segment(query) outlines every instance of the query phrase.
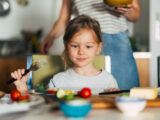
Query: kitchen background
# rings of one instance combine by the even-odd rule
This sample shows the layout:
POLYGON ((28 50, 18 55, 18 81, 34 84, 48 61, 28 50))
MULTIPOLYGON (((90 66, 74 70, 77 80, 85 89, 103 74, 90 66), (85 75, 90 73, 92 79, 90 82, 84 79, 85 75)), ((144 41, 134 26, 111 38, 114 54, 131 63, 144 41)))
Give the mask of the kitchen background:
MULTIPOLYGON (((10 4, 10 8, 8 12, 0 15, 0 57, 7 56, 13 56, 18 58, 21 57, 37 53, 39 53, 39 46, 40 42, 44 39, 51 29, 58 16, 62 0, 8 0, 10 4)), ((134 24, 129 22, 129 33, 134 52, 135 56, 141 57, 145 57, 150 59, 150 86, 157 86, 157 57, 160 53, 160 49, 159 45, 160 41, 160 10, 159 6, 160 2, 159 0, 139 0, 141 7, 141 17, 139 21, 134 24)), ((56 40, 55 40, 54 44, 49 51, 49 54, 55 55, 59 55, 63 51, 63 47, 62 36, 56 40)), ((6 0, 0 0, 1 2, 6 0)), ((5 7, 7 8, 7 4, 5 7)), ((0 10, 2 9, 0 6, 0 10)))

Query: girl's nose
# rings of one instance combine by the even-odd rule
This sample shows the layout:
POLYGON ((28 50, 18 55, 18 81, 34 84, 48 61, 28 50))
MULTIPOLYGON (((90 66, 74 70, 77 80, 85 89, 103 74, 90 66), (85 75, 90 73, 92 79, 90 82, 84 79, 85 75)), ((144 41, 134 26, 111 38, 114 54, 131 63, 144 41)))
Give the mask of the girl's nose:
POLYGON ((80 47, 78 52, 79 52, 80 55, 83 55, 84 53, 84 48, 82 47, 80 47))

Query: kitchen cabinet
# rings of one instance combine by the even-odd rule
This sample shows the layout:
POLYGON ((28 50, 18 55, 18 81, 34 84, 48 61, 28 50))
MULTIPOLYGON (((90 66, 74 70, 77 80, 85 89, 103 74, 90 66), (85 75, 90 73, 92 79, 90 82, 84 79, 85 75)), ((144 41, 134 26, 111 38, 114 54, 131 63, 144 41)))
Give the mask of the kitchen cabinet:
POLYGON ((136 61, 139 77, 140 83, 140 87, 149 87, 150 85, 150 62, 151 54, 148 52, 135 52, 134 55, 136 61))

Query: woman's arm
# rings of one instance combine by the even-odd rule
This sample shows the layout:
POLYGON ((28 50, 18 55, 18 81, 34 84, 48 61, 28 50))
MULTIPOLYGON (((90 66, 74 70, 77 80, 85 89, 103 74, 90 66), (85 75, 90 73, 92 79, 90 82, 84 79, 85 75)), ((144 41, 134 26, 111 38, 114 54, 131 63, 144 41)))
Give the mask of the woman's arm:
POLYGON ((69 20, 71 15, 71 10, 72 6, 71 2, 72 4, 71 0, 63 0, 63 1, 59 17, 56 21, 52 29, 43 42, 42 41, 41 47, 41 51, 44 55, 46 52, 47 51, 48 51, 52 44, 54 39, 58 37, 64 33, 66 25, 67 24, 69 20))
POLYGON ((140 6, 138 0, 133 0, 132 3, 132 4, 127 5, 127 7, 126 8, 120 7, 116 8, 116 10, 125 16, 129 21, 136 22, 140 17, 140 6))

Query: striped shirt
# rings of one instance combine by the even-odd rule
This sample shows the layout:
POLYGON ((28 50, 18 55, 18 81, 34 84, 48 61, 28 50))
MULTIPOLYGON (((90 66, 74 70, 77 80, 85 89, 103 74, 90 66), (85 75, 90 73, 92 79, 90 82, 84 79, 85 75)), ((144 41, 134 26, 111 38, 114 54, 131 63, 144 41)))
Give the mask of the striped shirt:
POLYGON ((120 15, 112 10, 111 9, 110 7, 103 3, 103 0, 74 0, 75 7, 77 8, 77 11, 79 15, 80 15, 84 14, 96 19, 97 20, 99 21, 101 28, 102 32, 106 33, 113 34, 126 31, 128 29, 126 20, 124 16, 120 15))

